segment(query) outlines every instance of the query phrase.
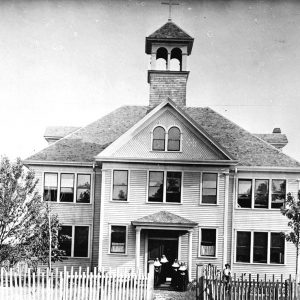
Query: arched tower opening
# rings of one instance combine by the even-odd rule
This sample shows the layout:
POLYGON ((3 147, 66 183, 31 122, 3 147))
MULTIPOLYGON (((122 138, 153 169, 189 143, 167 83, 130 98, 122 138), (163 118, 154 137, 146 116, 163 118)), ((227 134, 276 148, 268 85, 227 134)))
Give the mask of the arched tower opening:
POLYGON ((161 47, 157 49, 156 56, 156 70, 167 70, 168 56, 168 52, 166 48, 162 47, 161 47))
POLYGON ((180 48, 175 48, 171 50, 170 70, 173 71, 182 71, 182 52, 180 48))

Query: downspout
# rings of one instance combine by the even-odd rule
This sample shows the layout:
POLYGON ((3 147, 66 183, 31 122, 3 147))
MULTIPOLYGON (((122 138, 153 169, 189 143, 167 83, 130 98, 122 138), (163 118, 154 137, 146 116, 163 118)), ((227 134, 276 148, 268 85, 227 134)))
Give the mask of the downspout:
POLYGON ((92 209, 92 219, 93 221, 91 230, 91 234, 90 241, 91 241, 90 248, 92 250, 91 253, 91 266, 92 268, 93 260, 93 256, 94 248, 93 250, 94 240, 94 233, 95 215, 95 197, 96 191, 95 186, 96 188, 96 181, 95 170, 96 168, 95 163, 94 161, 92 167, 93 173, 92 177, 91 188, 93 189, 93 193, 92 202, 93 200, 92 209))
POLYGON ((98 267, 99 269, 102 268, 102 261, 103 243, 103 238, 102 238, 104 230, 104 198, 105 188, 104 184, 105 180, 104 172, 101 170, 101 189, 100 208, 100 221, 99 240, 99 248, 98 263, 98 267))
POLYGON ((228 223, 228 208, 229 202, 228 204, 229 194, 229 172, 223 173, 225 176, 225 188, 224 207, 224 216, 223 221, 224 219, 223 230, 223 256, 222 269, 227 262, 227 254, 228 236, 227 231, 228 231, 227 227, 228 223))
POLYGON ((235 210, 237 194, 237 179, 238 181, 237 174, 237 167, 235 167, 233 179, 233 197, 232 201, 233 201, 232 205, 231 220, 231 225, 232 229, 231 236, 231 259, 230 266, 231 264, 231 269, 233 272, 234 254, 235 251, 234 246, 235 243, 234 238, 234 224, 235 210))

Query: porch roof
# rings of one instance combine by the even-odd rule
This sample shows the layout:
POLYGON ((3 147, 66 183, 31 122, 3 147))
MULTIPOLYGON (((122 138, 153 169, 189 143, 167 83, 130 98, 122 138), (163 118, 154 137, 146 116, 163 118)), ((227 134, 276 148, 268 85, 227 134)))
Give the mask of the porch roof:
POLYGON ((190 220, 174 214, 167 211, 161 211, 147 216, 145 216, 136 220, 132 221, 132 225, 135 226, 147 228, 154 227, 164 227, 173 228, 171 227, 190 229, 198 225, 199 224, 190 220))

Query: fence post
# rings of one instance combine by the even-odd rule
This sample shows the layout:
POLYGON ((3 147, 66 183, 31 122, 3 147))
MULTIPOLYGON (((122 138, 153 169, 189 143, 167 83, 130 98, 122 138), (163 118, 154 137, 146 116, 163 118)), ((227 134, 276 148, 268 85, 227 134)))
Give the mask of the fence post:
POLYGON ((154 280, 154 260, 150 260, 149 262, 148 260, 149 268, 148 276, 147 293, 147 300, 152 300, 153 298, 154 280))
POLYGON ((204 300, 205 287, 204 280, 204 265, 202 264, 197 264, 197 272, 196 276, 197 280, 196 289, 196 300, 204 300))

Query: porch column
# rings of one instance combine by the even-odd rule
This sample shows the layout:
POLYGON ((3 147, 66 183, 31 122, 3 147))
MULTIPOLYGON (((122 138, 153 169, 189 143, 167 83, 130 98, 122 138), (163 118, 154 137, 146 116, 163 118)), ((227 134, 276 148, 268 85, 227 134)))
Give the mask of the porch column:
POLYGON ((188 237, 189 244, 188 251, 188 269, 189 281, 191 281, 192 267, 192 236, 193 230, 191 230, 193 229, 189 230, 188 237))
POLYGON ((136 227, 136 253, 135 268, 137 273, 140 267, 140 237, 141 229, 142 228, 136 227))

